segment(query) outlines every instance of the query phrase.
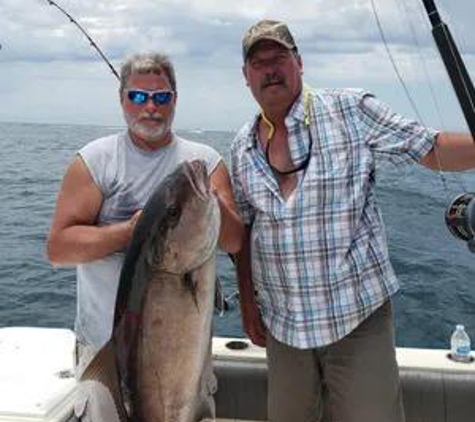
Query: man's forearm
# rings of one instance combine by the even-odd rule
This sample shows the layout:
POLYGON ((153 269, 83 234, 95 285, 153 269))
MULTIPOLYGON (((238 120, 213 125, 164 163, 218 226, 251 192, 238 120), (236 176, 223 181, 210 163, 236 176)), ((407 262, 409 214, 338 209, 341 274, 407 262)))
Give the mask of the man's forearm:
POLYGON ((252 280, 252 276, 250 254, 250 245, 249 241, 250 237, 250 228, 246 227, 244 231, 243 241, 241 247, 240 252, 236 254, 236 261, 238 280, 238 284, 240 295, 241 305, 255 302, 255 295, 254 286, 252 280))
POLYGON ((475 168, 475 143, 470 134, 443 132, 438 135, 433 149, 421 160, 421 164, 433 170, 452 171, 462 171, 475 168))
POLYGON ((56 266, 65 266, 78 264, 99 259, 118 251, 125 250, 132 235, 133 228, 128 221, 111 225, 98 227, 99 226, 80 225, 72 226, 64 229, 58 233, 50 236, 47 243, 47 251, 48 257, 51 263, 56 266))
POLYGON ((242 244, 243 234, 243 225, 237 212, 233 208, 230 202, 223 198, 217 193, 216 195, 220 209, 221 217, 221 227, 219 239, 219 244, 222 249, 231 254, 236 253, 240 250, 242 244))

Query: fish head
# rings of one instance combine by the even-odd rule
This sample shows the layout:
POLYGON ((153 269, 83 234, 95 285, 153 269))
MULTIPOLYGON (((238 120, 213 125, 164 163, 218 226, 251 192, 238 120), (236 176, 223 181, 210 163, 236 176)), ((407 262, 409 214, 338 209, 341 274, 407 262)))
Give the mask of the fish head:
POLYGON ((215 250, 219 234, 220 220, 219 207, 215 196, 211 189, 210 181, 205 162, 200 159, 180 164, 176 170, 165 180, 152 199, 151 211, 157 210, 150 232, 150 239, 147 246, 149 250, 149 258, 153 263, 154 269, 172 273, 185 273, 197 267, 207 260, 215 250))

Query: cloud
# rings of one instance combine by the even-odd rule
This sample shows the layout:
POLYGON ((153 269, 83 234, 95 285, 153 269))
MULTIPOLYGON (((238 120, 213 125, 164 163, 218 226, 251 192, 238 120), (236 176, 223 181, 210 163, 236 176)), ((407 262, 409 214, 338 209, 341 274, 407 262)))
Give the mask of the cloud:
MULTIPOLYGON (((128 54, 143 50, 158 50, 168 53, 176 64, 180 92, 177 124, 187 127, 225 128, 238 126, 256 108, 245 86, 241 73, 241 38, 246 29, 260 18, 285 19, 294 34, 304 59, 306 80, 314 85, 349 86, 365 86, 380 88, 382 96, 393 97, 388 88, 400 90, 383 44, 369 0, 260 0, 113 0, 57 0, 84 28, 117 68, 128 54)), ((54 121, 113 124, 123 122, 116 100, 116 82, 99 56, 89 45, 87 40, 69 20, 46 0, 2 0, 0 4, 0 95, 8 100, 9 107, 0 110, 0 120, 24 118, 54 121), (96 93, 92 102, 91 91, 96 93)), ((424 57, 436 84, 447 83, 430 34, 430 27, 419 0, 374 0, 384 35, 403 75, 411 83, 426 80, 420 56, 424 57)), ((475 41, 470 32, 475 6, 460 0, 438 0, 442 17, 451 25, 467 61, 469 69, 473 69, 475 41)))

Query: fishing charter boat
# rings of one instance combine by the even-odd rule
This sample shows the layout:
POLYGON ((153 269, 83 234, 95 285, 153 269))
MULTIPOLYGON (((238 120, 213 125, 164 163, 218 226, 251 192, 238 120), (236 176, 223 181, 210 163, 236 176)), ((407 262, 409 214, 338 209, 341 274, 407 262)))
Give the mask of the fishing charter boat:
MULTIPOLYGON (((9 327, 0 329, 0 414, 0 422, 74 422, 73 407, 76 390, 73 365, 74 333, 67 329, 21 327, 9 327)), ((453 362, 449 357, 449 350, 397 348, 397 358, 400 371, 407 422, 475 422, 475 360, 468 363, 453 362)), ((215 337, 213 341, 214 368, 219 382, 216 397, 217 422, 266 421, 267 370, 265 349, 254 346, 246 339, 215 337)))

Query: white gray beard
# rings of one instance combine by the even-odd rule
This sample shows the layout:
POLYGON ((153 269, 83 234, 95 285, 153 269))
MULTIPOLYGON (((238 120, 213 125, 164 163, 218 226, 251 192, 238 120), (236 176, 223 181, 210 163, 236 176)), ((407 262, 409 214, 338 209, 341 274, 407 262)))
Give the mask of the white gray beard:
POLYGON ((124 117, 126 121, 128 127, 130 131, 140 137, 149 142, 152 141, 157 141, 163 138, 168 132, 170 128, 171 124, 170 125, 171 119, 167 122, 164 118, 157 127, 150 127, 140 122, 139 118, 135 118, 124 112, 124 117))

